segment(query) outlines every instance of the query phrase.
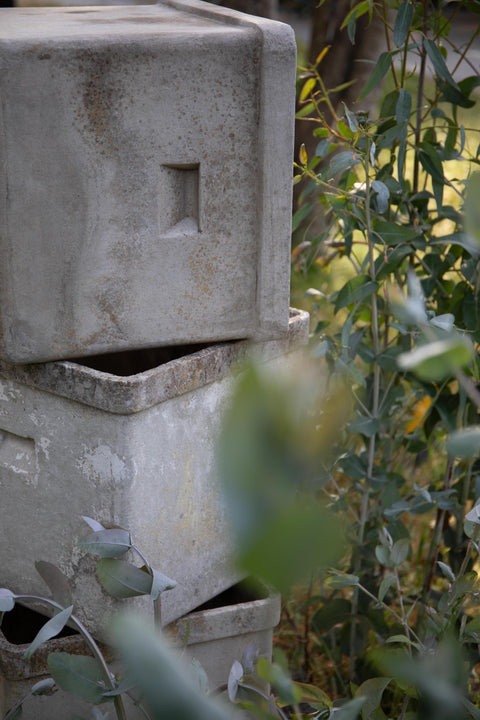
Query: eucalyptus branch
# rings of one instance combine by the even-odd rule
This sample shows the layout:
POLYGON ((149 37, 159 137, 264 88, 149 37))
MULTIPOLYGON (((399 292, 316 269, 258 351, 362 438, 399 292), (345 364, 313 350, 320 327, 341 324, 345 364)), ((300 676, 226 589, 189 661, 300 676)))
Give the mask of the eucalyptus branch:
MULTIPOLYGON (((452 75, 458 70, 458 68, 463 61, 467 62, 467 63, 476 75, 480 75, 479 71, 468 58, 467 55, 473 43, 480 33, 480 25, 478 25, 464 49, 453 70, 452 75)), ((458 52, 458 50, 452 41, 447 37, 446 41, 454 50, 458 52)))
MULTIPOLYGON (((378 418, 380 383, 380 368, 377 361, 380 349, 377 296, 375 291, 372 295, 371 309, 372 313, 372 320, 371 324, 374 353, 375 357, 373 369, 373 376, 372 418, 378 418)), ((374 246, 372 239, 372 226, 370 210, 370 195, 371 195, 369 158, 370 154, 370 140, 367 135, 367 142, 365 156, 365 205, 366 231, 368 246, 368 260, 371 279, 375 282, 375 269, 374 246)), ((368 464, 367 475, 364 485, 358 537, 358 545, 362 547, 368 514, 369 495, 370 489, 369 484, 372 477, 375 451, 376 433, 370 437, 368 452, 368 464)), ((354 670, 354 658, 356 635, 356 617, 358 610, 358 603, 359 595, 356 587, 353 594, 351 613, 352 619, 350 631, 350 677, 353 682, 354 670)), ((357 553, 354 570, 356 576, 361 568, 361 554, 357 553)))
MULTIPOLYGON (((408 623, 405 611, 403 596, 399 575, 397 566, 394 570, 395 580, 399 601, 400 608, 402 620, 402 624, 404 628, 406 637, 410 640, 411 630, 408 623)), ((411 647, 409 644, 408 649, 409 654, 411 657, 411 647)))
MULTIPOLYGON (((386 603, 382 599, 382 602, 365 587, 359 583, 355 587, 360 590, 377 604, 384 608, 387 611, 401 624, 405 631, 406 636, 407 634, 407 629, 405 626, 403 618, 392 608, 386 603)), ((408 625, 408 630, 410 634, 414 641, 418 643, 423 650, 424 647, 423 643, 414 630, 408 625)))
MULTIPOLYGON (((73 626, 78 630, 85 640, 95 658, 99 664, 106 684, 111 691, 116 688, 114 680, 103 655, 95 640, 83 624, 76 616, 72 614, 69 619, 73 626)), ((15 595, 15 601, 32 602, 40 602, 59 610, 64 610, 64 607, 52 599, 34 595, 15 595)), ((118 720, 127 720, 123 703, 120 695, 116 695, 113 700, 118 720)))

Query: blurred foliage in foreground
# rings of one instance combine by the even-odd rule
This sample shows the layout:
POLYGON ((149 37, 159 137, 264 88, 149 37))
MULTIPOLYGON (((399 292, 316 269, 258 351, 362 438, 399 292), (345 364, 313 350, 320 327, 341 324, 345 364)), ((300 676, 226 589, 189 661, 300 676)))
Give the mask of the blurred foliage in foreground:
MULTIPOLYGON (((479 209, 480 205, 480 146, 473 130, 480 76, 469 60, 469 48, 480 32, 479 3, 392 2, 387 3, 355 2, 343 24, 353 42, 357 19, 375 15, 384 19, 385 46, 359 96, 360 101, 386 83, 378 117, 345 106, 338 113, 334 93, 327 88, 329 54, 327 47, 299 79, 299 117, 308 118, 318 142, 313 157, 301 148, 295 169, 304 189, 294 221, 299 241, 292 254, 296 271, 308 273, 313 264, 333 280, 329 286, 307 290, 317 319, 310 351, 318 366, 317 380, 298 370, 297 374, 318 402, 317 411, 306 412, 325 452, 310 483, 310 504, 320 503, 319 513, 328 513, 330 538, 323 545, 336 545, 339 532, 347 538, 348 549, 332 570, 318 552, 315 533, 311 533, 310 582, 294 589, 286 603, 285 618, 279 640, 298 679, 318 685, 328 699, 294 709, 298 717, 415 720, 480 718, 480 634, 478 564, 480 525, 480 367, 478 362, 480 265, 479 209), (352 398, 352 415, 346 422, 334 415, 323 440, 319 407, 336 406, 335 394, 342 385, 352 398), (457 47, 450 32, 465 6, 471 13, 470 35, 457 47)), ((276 407, 269 399, 269 386, 256 390, 257 407, 250 408, 252 438, 237 429, 237 456, 259 454, 256 437, 262 435, 269 488, 278 474, 277 514, 285 525, 277 563, 293 562, 296 531, 300 547, 305 548, 302 521, 295 517, 288 526, 283 516, 304 497, 304 468, 288 460, 296 455, 282 436, 255 429, 256 415, 271 407, 271 428, 289 424, 280 418, 283 389, 276 407), (298 496, 285 494, 283 487, 298 486, 298 496)), ((252 504, 262 497, 261 478, 239 462, 248 479, 236 477, 238 494, 252 482, 252 504)), ((254 566, 257 572, 269 576, 272 551, 254 566)), ((303 458, 314 458, 315 453, 299 444, 303 458)), ((284 568, 284 586, 297 578, 284 568)), ((239 507, 249 504, 229 492, 239 507)), ((248 393, 237 400, 239 409, 247 402, 248 393)))

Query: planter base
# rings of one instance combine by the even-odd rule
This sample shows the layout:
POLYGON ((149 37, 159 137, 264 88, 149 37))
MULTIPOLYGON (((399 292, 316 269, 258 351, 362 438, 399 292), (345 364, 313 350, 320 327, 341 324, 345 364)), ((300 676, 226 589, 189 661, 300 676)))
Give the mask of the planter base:
MULTIPOLYGON (((243 652, 250 642, 254 642, 261 656, 271 657, 273 630, 280 618, 280 596, 265 589, 260 598, 248 595, 242 586, 232 589, 216 598, 205 607, 197 610, 176 621, 166 629, 166 635, 181 651, 187 661, 196 658, 206 671, 211 691, 226 683, 231 666, 235 660, 240 660, 243 652)), ((78 634, 53 639, 42 645, 29 662, 23 659, 25 650, 38 629, 38 624, 46 620, 31 610, 27 615, 23 614, 19 620, 12 618, 8 621, 9 631, 4 634, 0 631, 0 713, 1 717, 20 700, 29 694, 33 685, 48 676, 47 657, 50 652, 65 652, 75 654, 88 654, 84 641, 78 634), (32 635, 25 643, 17 644, 8 640, 6 636, 13 637, 15 628, 21 621, 23 632, 30 626, 32 635)), ((24 704, 22 720, 65 720, 76 715, 87 718, 90 714, 92 706, 62 691, 57 691, 51 696, 29 697, 24 704)), ((144 720, 144 715, 128 698, 124 698, 128 720, 144 720)), ((102 709, 114 715, 109 705, 103 705, 102 709)), ((23 609, 19 607, 18 612, 23 613, 23 609)))

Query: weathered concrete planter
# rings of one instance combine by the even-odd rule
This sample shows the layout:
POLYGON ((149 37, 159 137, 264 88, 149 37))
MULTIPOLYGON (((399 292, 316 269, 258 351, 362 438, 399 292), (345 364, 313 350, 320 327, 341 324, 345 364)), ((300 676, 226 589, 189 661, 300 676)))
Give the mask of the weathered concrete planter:
POLYGON ((195 0, 162 0, 154 6, 68 8, 21 8, 0 10, 0 98, 0 356, 11 362, 25 363, 79 357, 120 350, 242 338, 270 338, 287 331, 288 319, 295 57, 294 31, 287 25, 230 11, 195 0))
MULTIPOLYGON (((195 611, 176 621, 166 629, 166 634, 177 646, 181 647, 186 660, 196 658, 205 670, 212 690, 226 683, 232 662, 241 659, 244 650, 250 642, 254 641, 261 656, 271 657, 273 630, 280 620, 280 596, 266 592, 258 599, 238 600, 233 587, 230 602, 225 604, 227 599, 220 596, 215 607, 195 611)), ((82 638, 77 635, 48 641, 37 651, 29 662, 24 662, 23 655, 29 644, 17 645, 8 642, 0 630, 0 712, 1 716, 18 701, 27 695, 35 683, 48 676, 47 657, 50 652, 66 652, 76 654, 88 654, 82 638)), ((91 706, 59 690, 54 696, 29 698, 24 707, 23 720, 64 720, 77 713, 87 717, 86 710, 91 706)), ((128 720, 139 720, 144 717, 129 700, 125 698, 128 720)))
POLYGON ((194 611, 172 623, 167 630, 169 637, 179 646, 187 648, 189 657, 198 659, 206 672, 212 689, 219 687, 227 681, 230 668, 235 660, 241 660, 242 654, 250 642, 254 642, 261 656, 270 657, 272 652, 273 631, 280 619, 281 604, 279 595, 266 589, 257 600, 247 595, 243 598, 237 598, 239 591, 236 587, 222 594, 214 603, 210 602, 202 609, 194 611))
MULTIPOLYGON (((215 471, 215 444, 220 430, 222 413, 230 397, 234 379, 233 369, 251 349, 269 363, 285 362, 290 353, 306 343, 308 336, 308 313, 293 310, 285 339, 249 345, 245 342, 219 344, 179 358, 135 375, 119 376, 67 361, 25 366, 0 364, 0 585, 14 590, 43 593, 45 589, 34 568, 34 561, 42 559, 58 564, 72 581, 79 612, 91 631, 100 635, 103 621, 115 602, 103 593, 95 577, 95 561, 75 547, 78 540, 89 532, 80 516, 92 516, 107 526, 116 524, 128 529, 153 566, 179 582, 176 588, 164 594, 163 617, 167 624, 234 584, 240 576, 231 563, 231 539, 215 471)), ((131 601, 142 607, 148 604, 145 599, 131 601)), ((103 367, 106 357, 92 360, 103 367)))

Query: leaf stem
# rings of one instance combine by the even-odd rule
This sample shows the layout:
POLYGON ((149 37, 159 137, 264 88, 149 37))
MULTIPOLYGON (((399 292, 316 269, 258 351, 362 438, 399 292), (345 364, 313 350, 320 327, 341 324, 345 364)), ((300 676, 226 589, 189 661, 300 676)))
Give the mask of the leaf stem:
MULTIPOLYGON (((115 689, 115 683, 101 650, 92 636, 83 624, 76 616, 72 614, 69 619, 84 638, 88 645, 91 651, 101 668, 106 683, 111 690, 115 689)), ((15 600, 26 602, 30 601, 35 602, 39 602, 61 610, 65 609, 60 604, 53 600, 42 596, 28 595, 15 595, 15 600)), ((117 695, 113 700, 118 720, 127 720, 123 703, 121 696, 117 695)))

